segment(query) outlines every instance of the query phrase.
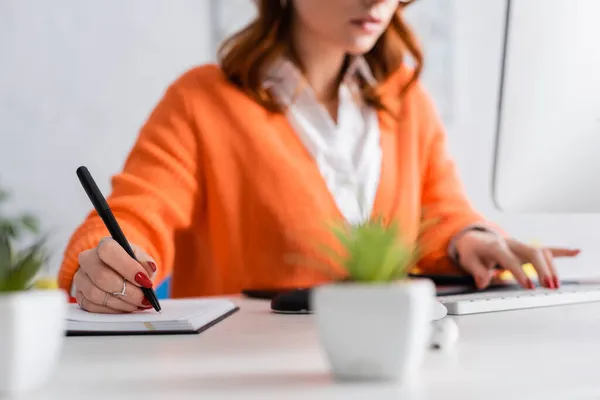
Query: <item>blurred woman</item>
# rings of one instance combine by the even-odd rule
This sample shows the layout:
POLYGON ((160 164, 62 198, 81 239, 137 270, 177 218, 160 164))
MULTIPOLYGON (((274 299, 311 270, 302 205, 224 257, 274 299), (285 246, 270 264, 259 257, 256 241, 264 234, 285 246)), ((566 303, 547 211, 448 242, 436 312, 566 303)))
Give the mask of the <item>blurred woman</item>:
POLYGON ((488 286, 496 264, 511 272, 523 287, 534 288, 521 265, 532 262, 543 286, 555 289, 559 284, 552 257, 577 255, 577 250, 529 247, 494 228, 468 202, 447 149, 445 133, 431 101, 420 82, 423 59, 419 45, 402 16, 411 1, 383 0, 260 0, 256 20, 223 44, 218 65, 206 65, 191 69, 172 83, 143 127, 122 171, 113 178, 113 190, 108 200, 128 239, 133 242, 140 264, 131 258, 111 239, 98 216, 92 212, 71 237, 60 272, 60 286, 74 293, 80 306, 89 312, 106 313, 129 312, 149 306, 140 289, 172 276, 172 297, 234 294, 246 289, 306 287, 329 281, 333 277, 311 267, 286 262, 288 255, 299 255, 307 259, 318 258, 316 243, 330 243, 333 239, 324 228, 328 221, 340 220, 355 224, 377 217, 398 222, 406 239, 415 240, 422 221, 439 221, 422 239, 429 246, 414 273, 470 273, 480 287, 488 286), (126 296, 111 295, 126 287, 126 296))

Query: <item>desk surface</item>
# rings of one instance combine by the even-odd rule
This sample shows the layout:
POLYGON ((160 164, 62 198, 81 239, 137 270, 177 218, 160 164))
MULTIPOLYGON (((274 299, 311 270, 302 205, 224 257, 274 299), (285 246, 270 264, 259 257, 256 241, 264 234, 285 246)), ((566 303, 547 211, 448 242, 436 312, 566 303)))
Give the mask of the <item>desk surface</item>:
POLYGON ((364 383, 338 384, 331 380, 326 362, 319 348, 312 316, 288 316, 269 313, 268 302, 234 298, 242 310, 199 335, 129 337, 67 337, 58 370, 48 384, 27 399, 93 400, 98 399, 170 399, 205 398, 318 399, 322 398, 351 399, 480 399, 555 399, 600 398, 600 303, 455 317, 461 332, 460 340, 452 350, 445 352, 430 350, 416 380, 404 388, 388 384, 372 384, 364 383))

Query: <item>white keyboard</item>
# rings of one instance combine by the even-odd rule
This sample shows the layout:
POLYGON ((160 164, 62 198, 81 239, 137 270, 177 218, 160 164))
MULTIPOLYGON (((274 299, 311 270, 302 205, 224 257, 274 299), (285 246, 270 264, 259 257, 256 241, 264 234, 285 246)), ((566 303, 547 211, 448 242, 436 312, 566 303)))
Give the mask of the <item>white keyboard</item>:
POLYGON ((456 295, 440 296, 436 299, 446 307, 449 315, 460 315, 542 307, 600 301, 600 285, 566 285, 557 290, 538 288, 534 290, 524 290, 494 291, 456 295))

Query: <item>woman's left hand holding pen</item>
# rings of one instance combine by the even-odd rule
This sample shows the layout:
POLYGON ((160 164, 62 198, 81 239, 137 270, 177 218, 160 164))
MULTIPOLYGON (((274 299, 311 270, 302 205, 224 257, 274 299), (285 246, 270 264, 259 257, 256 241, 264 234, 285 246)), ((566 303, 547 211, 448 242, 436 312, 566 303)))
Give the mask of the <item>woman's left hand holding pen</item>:
POLYGON ((136 245, 131 246, 139 263, 130 257, 127 253, 116 241, 109 237, 101 240, 96 248, 91 249, 81 252, 79 256, 79 268, 74 277, 74 283, 76 290, 76 300, 80 307, 87 311, 97 313, 120 313, 151 309, 152 307, 142 292, 141 287, 152 288, 152 283, 151 279, 156 272, 156 264, 152 258, 136 245))

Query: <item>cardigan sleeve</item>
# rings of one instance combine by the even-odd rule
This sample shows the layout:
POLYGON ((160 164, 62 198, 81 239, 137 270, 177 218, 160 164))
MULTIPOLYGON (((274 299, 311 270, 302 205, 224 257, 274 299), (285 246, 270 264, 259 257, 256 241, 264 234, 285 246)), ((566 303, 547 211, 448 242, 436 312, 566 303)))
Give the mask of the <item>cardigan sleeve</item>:
MULTIPOLYGON (((189 226, 196 208, 200 205, 200 180, 198 172, 198 142, 193 122, 187 110, 185 89, 180 82, 176 82, 168 88, 142 128, 121 172, 112 178, 112 193, 106 199, 129 241, 139 246, 157 261, 158 271, 153 279, 158 283, 171 272, 174 255, 174 235, 176 230, 189 226)), ((80 252, 95 247, 101 238, 110 235, 98 216, 93 210, 77 228, 68 242, 58 276, 59 286, 69 292, 73 277, 78 268, 78 256, 80 252)))
POLYGON ((501 230, 492 223, 488 221, 472 206, 466 194, 455 164, 448 151, 446 134, 432 101, 421 85, 418 83, 413 93, 415 106, 419 115, 418 122, 420 131, 422 168, 421 208, 422 212, 421 219, 424 229, 421 239, 423 253, 417 268, 418 272, 431 274, 458 273, 464 273, 458 267, 449 253, 452 249, 453 238, 463 233, 469 228, 475 226, 485 227, 502 234, 501 230))

